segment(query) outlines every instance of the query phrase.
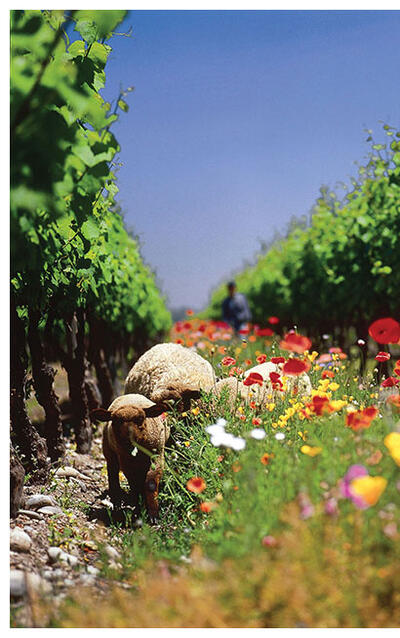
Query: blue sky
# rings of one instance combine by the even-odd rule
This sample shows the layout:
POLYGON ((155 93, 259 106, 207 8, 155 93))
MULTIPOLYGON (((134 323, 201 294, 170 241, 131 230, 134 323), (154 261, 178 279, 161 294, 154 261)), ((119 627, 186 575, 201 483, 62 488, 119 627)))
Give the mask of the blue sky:
POLYGON ((379 133, 379 120, 399 126, 400 11, 131 11, 118 31, 133 29, 131 38, 115 37, 110 42, 113 48, 107 67, 107 84, 103 94, 108 101, 116 98, 120 87, 136 87, 128 97, 130 109, 113 128, 120 143, 119 198, 127 225, 139 236, 145 260, 152 266, 170 307, 184 306, 199 309, 207 303, 210 290, 255 257, 262 240, 270 240, 276 231, 284 232, 291 217, 309 213, 323 183, 333 187, 356 172, 354 161, 363 159, 367 151, 365 126, 379 133))

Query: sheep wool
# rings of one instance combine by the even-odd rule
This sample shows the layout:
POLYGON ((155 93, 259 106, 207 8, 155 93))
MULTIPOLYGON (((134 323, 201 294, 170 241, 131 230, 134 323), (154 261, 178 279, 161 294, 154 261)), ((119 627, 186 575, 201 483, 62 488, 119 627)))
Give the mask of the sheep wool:
POLYGON ((252 373, 259 373, 263 379, 263 385, 260 386, 256 384, 249 386, 244 385, 243 381, 233 377, 224 378, 216 384, 216 392, 219 396, 223 393, 225 388, 231 402, 238 396, 247 401, 254 401, 258 404, 263 405, 269 401, 284 396, 286 392, 297 393, 300 395, 311 394, 312 386, 309 377, 305 372, 297 377, 290 376, 281 376, 282 383, 282 387, 278 386, 274 387, 270 379, 270 373, 274 372, 282 375, 282 365, 269 362, 265 362, 245 371, 244 380, 252 373))
POLYGON ((129 372, 125 382, 125 393, 139 393, 156 402, 167 398, 170 391, 176 390, 179 395, 190 391, 197 392, 201 390, 208 392, 215 386, 215 375, 211 364, 194 351, 179 344, 169 343, 162 343, 154 346, 141 356, 129 372))

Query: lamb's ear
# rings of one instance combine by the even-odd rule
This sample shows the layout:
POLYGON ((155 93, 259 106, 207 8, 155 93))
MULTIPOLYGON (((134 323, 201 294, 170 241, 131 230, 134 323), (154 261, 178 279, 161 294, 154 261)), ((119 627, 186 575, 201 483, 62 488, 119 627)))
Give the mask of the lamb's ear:
POLYGON ((183 392, 183 396, 186 398, 193 399, 197 399, 201 397, 201 393, 200 390, 184 390, 183 392))
POLYGON ((93 422, 95 420, 100 421, 110 421, 112 417, 110 411, 102 408, 97 408, 99 409, 95 409, 90 412, 90 417, 93 422))
POLYGON ((168 409, 168 406, 164 403, 158 403, 144 409, 144 411, 146 415, 146 417, 153 418, 159 416, 168 409))

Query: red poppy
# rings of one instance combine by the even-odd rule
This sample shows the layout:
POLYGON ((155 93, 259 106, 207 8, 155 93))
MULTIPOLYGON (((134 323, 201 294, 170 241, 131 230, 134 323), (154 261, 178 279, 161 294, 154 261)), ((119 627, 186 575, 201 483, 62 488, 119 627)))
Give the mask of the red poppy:
POLYGON ((320 416, 326 413, 329 413, 333 411, 330 404, 328 397, 320 396, 316 395, 312 398, 312 402, 309 403, 305 406, 309 408, 318 416, 320 416))
POLYGON ((257 417, 253 417, 252 422, 252 423, 254 426, 258 426, 261 425, 262 421, 261 419, 257 417))
POLYGON ((324 370, 321 375, 322 379, 329 378, 334 378, 335 375, 333 371, 329 370, 324 370))
POLYGON ((243 381, 243 385, 250 386, 254 384, 259 384, 261 387, 263 384, 263 378, 259 373, 253 372, 249 374, 249 376, 243 381))
POLYGON ((380 362, 388 361, 389 360, 391 356, 390 353, 381 351, 377 353, 377 354, 375 357, 376 360, 380 362))
POLYGON ((364 410, 360 410, 349 412, 346 416, 346 425, 352 429, 352 430, 357 431, 370 427, 372 420, 376 417, 378 413, 378 409, 374 406, 370 406, 364 410))
POLYGON ((258 356, 257 355, 256 361, 260 364, 265 363, 267 359, 267 355, 266 354, 262 354, 258 356))
POLYGON ((230 357, 224 357, 221 362, 222 365, 225 366, 230 366, 235 364, 236 362, 236 360, 234 358, 230 357))
POLYGON ((394 370, 394 374, 397 374, 395 375, 400 376, 400 367, 396 367, 394 370))
POLYGON ((398 394, 392 394, 387 397, 386 402, 391 405, 394 410, 400 413, 400 395, 398 394))
POLYGON ((399 342, 400 336, 400 325, 397 321, 389 317, 376 320, 370 325, 368 331, 370 336, 378 343, 384 344, 395 343, 399 342))
POLYGON ((285 358, 281 356, 277 356, 279 357, 272 357, 271 360, 272 363, 277 364, 283 363, 285 362, 285 358))
POLYGON ((309 370, 311 366, 309 362, 304 360, 292 358, 285 363, 283 367, 283 373, 285 374, 297 376, 309 370))
POLYGON ((391 387, 395 386, 399 384, 399 379, 397 379, 394 377, 389 376, 388 378, 384 380, 381 384, 381 387, 391 387))
POLYGON ((206 484, 203 478, 199 477, 194 477, 190 479, 187 482, 186 486, 189 491, 196 493, 201 493, 206 488, 206 484))
POLYGON ((275 316, 272 316, 268 318, 268 322, 272 325, 275 325, 279 323, 279 318, 275 316))
POLYGON ((239 330, 239 334, 245 335, 249 333, 249 328, 243 328, 239 330))
POLYGON ((305 351, 310 349, 312 344, 311 340, 305 336, 298 334, 294 332, 289 332, 280 343, 280 349, 291 351, 291 352, 302 353, 305 351))
POLYGON ((276 390, 280 390, 283 386, 283 384, 280 377, 280 374, 276 372, 271 372, 269 375, 270 380, 272 384, 273 389, 276 390))
POLYGON ((268 336, 272 336, 274 335, 274 331, 270 328, 261 328, 255 327, 254 332, 257 336, 261 337, 268 336))

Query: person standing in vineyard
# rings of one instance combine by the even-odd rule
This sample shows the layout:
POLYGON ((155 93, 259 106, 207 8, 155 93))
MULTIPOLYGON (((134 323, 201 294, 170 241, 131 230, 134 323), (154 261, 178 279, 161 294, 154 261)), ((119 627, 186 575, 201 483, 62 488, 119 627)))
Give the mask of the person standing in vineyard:
POLYGON ((223 320, 233 327, 236 337, 240 331, 246 327, 246 323, 251 320, 251 314, 247 300, 244 294, 236 292, 236 281, 231 281, 227 284, 228 296, 223 300, 222 307, 223 320))

